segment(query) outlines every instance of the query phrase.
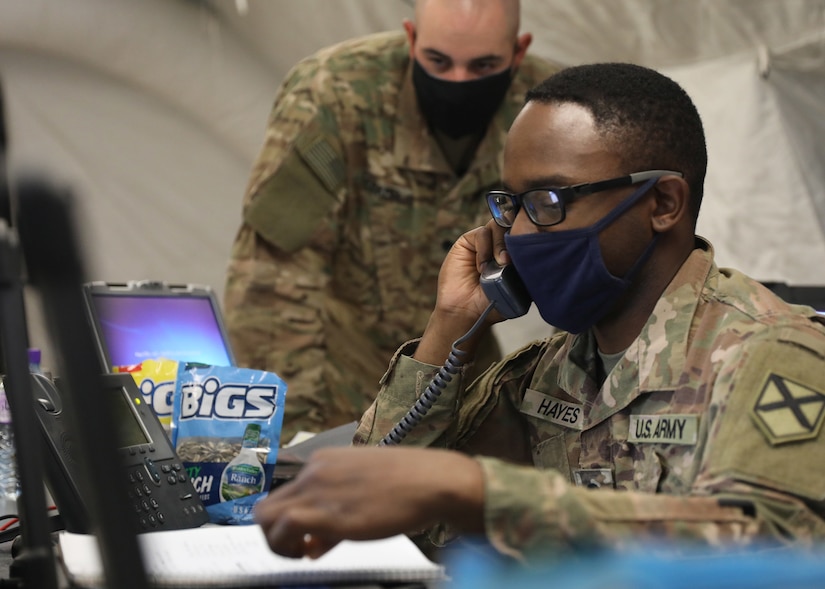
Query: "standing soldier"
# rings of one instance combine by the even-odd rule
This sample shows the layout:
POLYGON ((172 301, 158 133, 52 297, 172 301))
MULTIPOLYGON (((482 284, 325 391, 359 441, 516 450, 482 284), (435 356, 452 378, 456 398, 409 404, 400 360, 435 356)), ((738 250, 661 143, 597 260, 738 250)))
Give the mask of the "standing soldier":
MULTIPOLYGON (((228 330, 239 365, 276 372, 288 385, 282 440, 287 440, 301 429, 315 432, 358 419, 375 397, 383 373, 398 343, 423 331, 435 300, 438 270, 447 251, 463 232, 486 218, 485 192, 500 183, 500 158, 506 132, 522 104, 525 92, 557 68, 526 54, 532 36, 520 33, 518 0, 429 0, 416 3, 415 22, 404 21, 405 33, 384 33, 349 41, 323 50, 299 63, 288 76, 275 101, 262 150, 251 176, 243 208, 243 221, 233 247, 224 297, 228 330)), ((481 370, 500 356, 490 333, 475 365, 481 370)))

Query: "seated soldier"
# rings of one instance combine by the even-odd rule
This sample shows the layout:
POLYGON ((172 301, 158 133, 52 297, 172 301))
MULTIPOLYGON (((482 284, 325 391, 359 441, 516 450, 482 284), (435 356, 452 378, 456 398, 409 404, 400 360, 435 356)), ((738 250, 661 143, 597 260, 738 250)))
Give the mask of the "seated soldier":
MULTIPOLYGON (((707 160, 702 122, 691 100, 678 84, 651 69, 627 64, 594 64, 565 69, 532 89, 508 134, 504 154, 503 189, 487 195, 494 222, 465 234, 452 248, 440 271, 437 303, 421 340, 405 344, 393 360, 376 401, 361 420, 355 441, 363 445, 378 445, 420 395, 458 340, 487 312, 488 301, 479 285, 479 274, 490 260, 514 265, 545 321, 566 331, 528 345, 497 364, 471 384, 457 375, 401 443, 428 448, 360 447, 319 450, 296 479, 258 504, 257 514, 274 552, 318 556, 342 539, 364 539, 415 531, 441 522, 464 534, 483 534, 501 553, 528 559, 590 546, 627 547, 666 539, 714 546, 807 545, 825 538, 825 485, 820 467, 825 461, 825 324, 812 308, 790 305, 741 272, 716 267, 711 243, 695 235, 707 160)), ((469 338, 460 348, 471 358, 476 340, 469 338)), ((494 309, 483 323, 502 319, 494 309)))

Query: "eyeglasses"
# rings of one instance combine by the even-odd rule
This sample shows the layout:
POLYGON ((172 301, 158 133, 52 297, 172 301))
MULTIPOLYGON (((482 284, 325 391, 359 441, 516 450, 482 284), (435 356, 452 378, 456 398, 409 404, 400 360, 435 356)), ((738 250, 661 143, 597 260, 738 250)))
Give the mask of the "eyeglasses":
POLYGON ((552 226, 565 220, 565 205, 579 197, 614 188, 633 185, 643 181, 668 175, 683 177, 683 173, 666 170, 649 170, 607 180, 564 187, 553 187, 532 189, 519 194, 514 194, 503 191, 492 191, 487 193, 487 203, 494 220, 500 226, 506 228, 512 227, 519 210, 523 206, 530 220, 538 226, 552 226))

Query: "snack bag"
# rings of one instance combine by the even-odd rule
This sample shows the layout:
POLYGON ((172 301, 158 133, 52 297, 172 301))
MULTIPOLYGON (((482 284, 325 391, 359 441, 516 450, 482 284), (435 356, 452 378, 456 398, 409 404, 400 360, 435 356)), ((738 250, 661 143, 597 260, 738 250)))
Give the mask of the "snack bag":
POLYGON ((188 364, 181 362, 178 369, 177 383, 172 416, 172 442, 213 523, 228 524, 252 524, 252 506, 269 492, 279 445, 286 391, 286 383, 274 373, 244 368, 188 364))
POLYGON ((144 402, 153 409, 166 433, 171 437, 171 426, 174 396, 176 391, 176 385, 179 362, 162 358, 145 360, 138 364, 125 366, 114 366, 114 372, 126 372, 131 374, 143 396, 144 402))

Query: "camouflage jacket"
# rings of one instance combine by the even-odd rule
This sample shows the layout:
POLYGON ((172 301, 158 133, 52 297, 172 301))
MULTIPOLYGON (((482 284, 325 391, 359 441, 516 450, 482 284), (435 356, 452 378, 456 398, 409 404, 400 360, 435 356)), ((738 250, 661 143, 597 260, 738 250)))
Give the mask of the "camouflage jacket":
MULTIPOLYGON (((825 538, 825 476, 825 438, 821 432, 825 411, 825 327, 811 308, 787 304, 758 283, 736 271, 715 267, 711 245, 701 241, 663 294, 638 338, 630 346, 600 386, 594 379, 598 354, 592 334, 560 334, 527 346, 493 367, 465 390, 456 378, 403 443, 454 448, 478 455, 485 477, 485 521, 487 537, 500 551, 519 557, 595 544, 624 547, 651 542, 653 538, 685 539, 713 546, 736 546, 766 541, 808 544, 825 538), (502 448, 516 451, 524 446, 526 466, 492 457, 502 448)), ((403 346, 384 378, 384 389, 359 424, 355 443, 376 444, 408 410, 437 368, 413 361, 414 341, 403 346)))
MULTIPOLYGON (((434 304, 438 272, 445 253, 460 234, 489 220, 483 194, 499 183, 500 157, 507 129, 521 107, 526 90, 558 69, 533 57, 524 59, 466 174, 455 175, 416 106, 408 48, 403 33, 384 33, 350 41, 324 50, 302 61, 290 72, 275 99, 263 146, 252 173, 243 205, 243 221, 233 245, 224 296, 227 327, 239 365, 276 372, 288 385, 283 440, 299 429, 316 431, 357 420, 375 397, 381 376, 398 344, 422 332, 434 304)), ((491 362, 500 358, 491 335, 486 358, 491 362)))

